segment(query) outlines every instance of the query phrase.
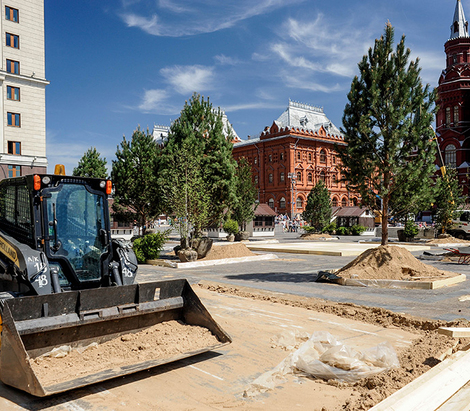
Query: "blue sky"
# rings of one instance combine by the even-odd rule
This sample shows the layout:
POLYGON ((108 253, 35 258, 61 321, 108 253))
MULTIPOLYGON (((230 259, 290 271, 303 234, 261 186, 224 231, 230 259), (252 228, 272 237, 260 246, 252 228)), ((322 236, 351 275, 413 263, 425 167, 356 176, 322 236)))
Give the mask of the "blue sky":
MULTIPOLYGON (((194 91, 209 97, 212 104, 224 110, 238 135, 243 139, 257 135, 286 109, 289 99, 322 107, 327 115, 339 128, 352 78, 357 72, 357 63, 383 32, 387 20, 395 27, 396 41, 404 34, 414 59, 419 56, 423 81, 435 87, 445 63, 444 44, 449 37, 456 0, 411 1, 407 0, 347 0, 325 1, 303 0, 83 0, 79 1, 45 0, 46 77, 51 83, 46 89, 47 154, 51 172, 55 163, 63 163, 70 174, 87 148, 96 147, 110 165, 124 134, 129 139, 138 125, 151 130, 154 124, 170 125, 194 91)), ((468 20, 470 16, 470 0, 461 0, 468 20)))

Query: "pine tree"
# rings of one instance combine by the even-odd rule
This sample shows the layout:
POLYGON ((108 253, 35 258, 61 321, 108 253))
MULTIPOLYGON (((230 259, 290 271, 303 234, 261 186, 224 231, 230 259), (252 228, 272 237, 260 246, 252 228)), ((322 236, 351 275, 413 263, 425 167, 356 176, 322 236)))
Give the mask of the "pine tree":
POLYGON ((435 189, 436 191, 434 205, 433 219, 436 224, 437 228, 445 232, 452 228, 452 220, 456 218, 459 212, 458 209, 463 204, 462 189, 459 183, 455 169, 449 169, 437 179, 435 189))
POLYGON ((388 218, 403 216, 429 207, 432 196, 432 180, 436 151, 431 125, 433 118, 434 91, 430 91, 429 85, 423 87, 420 76, 419 60, 408 62, 410 50, 405 48, 404 35, 393 52, 394 29, 388 22, 383 36, 375 41, 374 45, 358 64, 360 76, 353 79, 343 117, 343 122, 346 147, 337 146, 344 168, 344 174, 350 190, 360 193, 362 200, 362 204, 380 213, 382 222, 382 246, 388 243, 388 218), (377 195, 382 201, 377 202, 377 195))
POLYGON ((238 161, 236 172, 236 187, 235 191, 236 195, 235 204, 232 208, 232 216, 242 230, 246 230, 246 223, 252 221, 254 217, 255 208, 253 207, 258 194, 256 186, 253 181, 253 177, 251 165, 248 163, 247 159, 242 157, 238 161))
POLYGON ((188 168, 183 164, 179 162, 179 168, 175 168, 174 158, 183 150, 187 150, 184 158, 191 159, 193 165, 197 164, 198 180, 189 180, 186 184, 197 183, 204 196, 195 197, 208 204, 198 204, 197 209, 207 209, 206 217, 204 222, 194 214, 187 215, 194 230, 194 235, 198 236, 201 229, 219 224, 223 216, 224 211, 235 201, 235 162, 232 156, 231 136, 225 137, 223 130, 222 116, 220 109, 214 110, 209 100, 195 93, 190 100, 186 102, 179 118, 173 123, 159 163, 161 185, 168 214, 176 211, 174 204, 178 196, 185 196, 185 190, 180 187, 170 190, 169 182, 177 182, 180 174, 188 168))
POLYGON ((321 231, 324 227, 330 223, 332 210, 330 196, 329 192, 323 181, 320 180, 311 190, 308 196, 306 206, 302 216, 304 220, 308 222, 310 226, 315 227, 316 231, 321 231))
POLYGON ((96 178, 107 178, 108 174, 106 166, 107 162, 105 158, 101 158, 99 153, 95 147, 91 147, 91 148, 87 150, 79 161, 78 166, 73 169, 73 176, 78 176, 96 178))
POLYGON ((157 182, 156 166, 159 153, 159 148, 148 128, 145 133, 138 127, 133 134, 130 142, 124 136, 119 149, 119 145, 116 154, 116 160, 113 160, 111 176, 114 184, 115 190, 114 196, 115 202, 113 208, 118 212, 124 214, 129 211, 137 221, 141 227, 148 227, 148 222, 157 217, 161 210, 161 203, 159 200, 157 182))

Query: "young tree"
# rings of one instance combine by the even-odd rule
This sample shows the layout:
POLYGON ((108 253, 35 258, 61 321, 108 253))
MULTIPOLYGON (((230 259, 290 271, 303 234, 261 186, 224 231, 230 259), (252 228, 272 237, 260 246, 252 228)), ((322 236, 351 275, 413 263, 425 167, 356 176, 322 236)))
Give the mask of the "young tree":
POLYGON ((324 227, 330 223, 332 210, 330 196, 329 192, 323 181, 320 180, 311 190, 308 196, 305 210, 302 215, 303 219, 308 222, 310 226, 315 227, 316 231, 321 231, 324 227))
POLYGON ((388 243, 388 219, 397 215, 403 215, 427 208, 430 204, 432 185, 431 177, 433 173, 436 150, 431 127, 435 95, 428 85, 423 87, 419 74, 418 60, 408 63, 410 50, 405 48, 405 39, 404 35, 393 52, 394 29, 388 22, 383 36, 375 41, 374 49, 370 48, 359 64, 360 76, 353 79, 343 117, 344 134, 347 146, 337 148, 344 166, 344 173, 349 189, 360 193, 363 205, 380 213, 382 221, 382 246, 388 243), (377 207, 376 194, 381 198, 381 207, 377 207))
POLYGON ((142 228, 146 228, 149 221, 153 219, 160 213, 161 205, 157 191, 157 175, 155 174, 157 158, 159 154, 159 148, 148 129, 145 133, 138 127, 133 134, 130 142, 124 136, 120 149, 118 145, 116 156, 117 160, 113 160, 112 167, 111 177, 114 183, 115 192, 114 195, 115 203, 113 207, 117 212, 126 213, 127 210, 132 214, 142 228))
POLYGON ((198 184, 205 196, 193 197, 208 204, 201 204, 196 207, 207 211, 205 222, 194 220, 196 214, 189 215, 190 223, 195 230, 194 235, 198 236, 202 228, 217 225, 221 220, 224 212, 234 201, 235 177, 235 162, 232 156, 231 136, 225 137, 223 130, 222 116, 220 109, 214 110, 209 100, 195 93, 190 100, 186 102, 179 118, 173 123, 159 163, 161 186, 166 189, 163 195, 168 213, 175 212, 174 203, 178 196, 185 196, 185 190, 181 187, 177 187, 171 191, 165 181, 177 181, 179 175, 189 167, 180 163, 179 168, 175 168, 174 159, 184 149, 187 154, 182 158, 197 164, 198 170, 198 179, 189 179, 186 184, 198 184))
POLYGON ((91 147, 91 148, 87 150, 79 161, 78 166, 73 169, 73 176, 77 176, 97 178, 107 178, 108 174, 106 166, 107 162, 105 158, 101 158, 99 153, 95 147, 91 147))
POLYGON ((434 204, 435 208, 433 219, 436 224, 437 228, 445 232, 452 228, 452 220, 456 218, 458 214, 458 208, 463 205, 462 190, 459 184, 456 171, 453 169, 449 169, 437 179, 435 187, 436 192, 434 204))
POLYGON ((246 158, 242 157, 238 161, 236 172, 235 203, 232 207, 232 218, 236 221, 242 230, 246 230, 246 223, 254 219, 255 208, 253 207, 257 198, 257 188, 253 181, 252 169, 246 158))

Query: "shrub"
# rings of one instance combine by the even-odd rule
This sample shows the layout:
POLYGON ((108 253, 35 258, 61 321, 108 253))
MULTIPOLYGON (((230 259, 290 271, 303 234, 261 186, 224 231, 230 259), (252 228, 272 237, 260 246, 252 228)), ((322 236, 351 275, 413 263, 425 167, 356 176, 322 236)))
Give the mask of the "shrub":
POLYGON ((419 230, 416 224, 412 220, 408 220, 405 222, 404 233, 405 237, 410 238, 412 238, 418 234, 419 230))
POLYGON ((330 234, 336 231, 336 224, 337 223, 333 222, 324 227, 322 231, 324 233, 330 233, 330 234))
POLYGON ((224 222, 223 226, 223 230, 228 234, 233 234, 233 235, 237 234, 239 230, 238 225, 238 224, 235 220, 229 219, 228 219, 224 222))
POLYGON ((304 233, 311 234, 312 234, 316 232, 317 231, 315 227, 311 226, 305 226, 301 228, 306 232, 304 233))
POLYGON ((361 235, 365 230, 366 232, 366 227, 365 227, 361 225, 354 225, 351 227, 351 231, 352 235, 361 235))
POLYGON ((348 227, 339 227, 336 229, 336 233, 339 235, 349 235, 350 233, 350 228, 348 227))
POLYGON ((144 263, 148 260, 155 259, 159 258, 160 252, 163 248, 164 243, 167 241, 169 234, 171 230, 167 230, 167 231, 148 234, 142 237, 135 239, 133 243, 133 249, 136 255, 137 259, 139 263, 144 263))

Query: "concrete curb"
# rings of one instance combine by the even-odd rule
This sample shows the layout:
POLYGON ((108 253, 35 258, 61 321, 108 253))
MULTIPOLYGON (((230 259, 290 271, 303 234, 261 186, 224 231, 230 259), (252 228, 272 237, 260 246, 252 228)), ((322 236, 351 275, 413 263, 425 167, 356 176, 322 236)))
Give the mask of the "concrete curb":
POLYGON ((177 262, 160 259, 156 260, 148 260, 147 263, 151 265, 161 266, 165 267, 182 269, 187 268, 193 268, 236 263, 257 261, 277 259, 278 257, 274 254, 264 254, 253 256, 221 259, 213 260, 202 261, 186 262, 177 262))

